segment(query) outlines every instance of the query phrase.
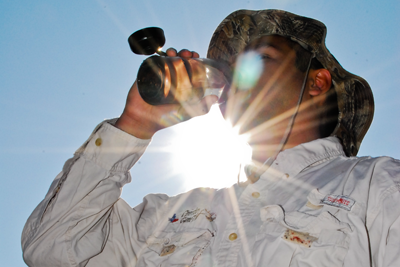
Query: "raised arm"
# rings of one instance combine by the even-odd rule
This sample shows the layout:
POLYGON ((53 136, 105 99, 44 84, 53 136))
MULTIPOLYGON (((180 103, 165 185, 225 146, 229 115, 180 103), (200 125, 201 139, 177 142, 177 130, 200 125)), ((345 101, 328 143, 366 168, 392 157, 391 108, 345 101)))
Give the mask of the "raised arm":
MULTIPOLYGON (((120 118, 103 122, 97 126, 90 137, 76 152, 74 156, 66 162, 61 173, 56 177, 44 199, 36 208, 27 221, 22 234, 22 246, 24 259, 28 266, 92 266, 89 261, 100 256, 105 250, 109 251, 117 247, 110 248, 108 242, 118 230, 121 235, 118 240, 125 240, 127 247, 118 248, 127 250, 125 257, 132 258, 132 263, 128 266, 133 266, 136 251, 141 247, 140 241, 134 239, 136 235, 134 226, 141 214, 140 206, 133 210, 128 207, 129 213, 121 212, 121 207, 128 206, 119 199, 122 187, 131 181, 129 170, 134 165, 144 152, 151 138, 156 131, 198 115, 207 113, 211 103, 216 101, 216 96, 209 96, 201 102, 186 109, 181 105, 150 106, 142 100, 135 82, 129 93, 124 111, 120 118), (170 120, 167 124, 163 122, 163 117, 176 113, 180 113, 180 120, 170 120), (129 225, 122 225, 123 221, 129 225), (113 227, 120 227, 114 231, 113 227)), ((181 51, 180 55, 184 56, 189 51, 181 51)), ((171 55, 175 56, 174 51, 169 51, 171 55)), ((102 257, 103 261, 108 257, 102 257)))
MULTIPOLYGON (((153 106, 146 103, 140 96, 136 83, 135 81, 128 95, 125 108, 122 114, 116 123, 116 127, 132 135, 142 139, 149 139, 159 130, 189 119, 193 117, 206 114, 209 110, 212 104, 216 102, 219 99, 214 95, 206 96, 202 101, 194 104, 170 105, 153 106)), ((199 57, 198 53, 189 51, 185 49, 178 53, 173 49, 171 48, 167 50, 167 55, 173 57, 178 56, 184 58, 197 58, 199 57)))

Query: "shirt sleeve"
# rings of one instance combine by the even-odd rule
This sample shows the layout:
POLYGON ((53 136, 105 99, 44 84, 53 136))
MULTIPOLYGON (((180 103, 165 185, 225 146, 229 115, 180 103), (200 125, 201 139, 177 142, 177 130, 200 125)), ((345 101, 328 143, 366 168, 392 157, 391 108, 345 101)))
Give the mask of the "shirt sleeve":
POLYGON ((28 266, 85 266, 89 259, 100 253, 104 247, 110 232, 110 224, 109 219, 113 210, 113 206, 119 199, 122 187, 131 181, 129 170, 138 160, 144 152, 150 141, 136 138, 114 127, 110 123, 114 124, 115 120, 105 121, 97 126, 88 140, 76 152, 73 158, 67 160, 61 172, 54 180, 44 199, 35 209, 26 222, 22 235, 22 246, 24 259, 28 266))
POLYGON ((367 225, 370 242, 371 256, 372 266, 381 267, 400 266, 400 177, 400 161, 388 157, 384 157, 376 164, 369 194, 369 207, 367 217, 367 225))

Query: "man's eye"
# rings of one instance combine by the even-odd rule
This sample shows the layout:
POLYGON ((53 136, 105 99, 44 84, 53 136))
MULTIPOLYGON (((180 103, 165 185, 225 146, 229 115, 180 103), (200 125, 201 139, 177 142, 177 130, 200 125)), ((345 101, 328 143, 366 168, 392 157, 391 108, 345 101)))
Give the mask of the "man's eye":
POLYGON ((268 55, 266 54, 261 54, 260 56, 262 60, 267 60, 272 58, 268 55))

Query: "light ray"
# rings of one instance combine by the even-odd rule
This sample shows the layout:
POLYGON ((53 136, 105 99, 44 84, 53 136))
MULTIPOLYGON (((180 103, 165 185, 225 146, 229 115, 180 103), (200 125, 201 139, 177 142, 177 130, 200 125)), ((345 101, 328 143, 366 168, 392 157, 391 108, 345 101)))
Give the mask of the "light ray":
MULTIPOLYGON (((277 80, 281 75, 286 67, 290 64, 291 60, 295 57, 295 53, 291 53, 290 55, 286 57, 284 61, 279 68, 263 87, 263 88, 257 95, 250 105, 245 111, 238 121, 237 124, 243 126, 245 125, 245 123, 250 121, 257 115, 259 111, 263 108, 264 104, 261 104, 261 100, 268 103, 268 98, 266 101, 264 98, 265 96, 270 90, 277 80)), ((272 93, 269 98, 273 98, 275 94, 279 93, 277 92, 272 92, 272 93)))
POLYGON ((251 252, 250 245, 247 239, 247 235, 245 229, 245 224, 243 220, 238 201, 234 187, 232 187, 228 189, 228 193, 232 206, 234 218, 237 228, 239 238, 240 236, 243 251, 244 251, 243 255, 245 255, 246 265, 250 267, 254 266, 251 255, 251 252))
MULTIPOLYGON (((269 120, 268 120, 261 124, 249 130, 246 134, 251 135, 255 135, 266 130, 267 129, 285 120, 291 116, 292 116, 293 112, 295 111, 296 107, 294 107, 277 116, 269 120)), ((313 104, 313 100, 311 99, 304 102, 302 102, 301 110, 302 110, 306 109, 313 104)), ((311 117, 316 115, 314 112, 314 114, 310 112, 307 116, 307 117, 311 117)))
POLYGON ((123 35, 124 36, 129 36, 130 32, 121 21, 110 9, 111 8, 102 8, 107 4, 102 0, 97 0, 97 2, 101 7, 101 8, 109 17, 114 23, 123 35))

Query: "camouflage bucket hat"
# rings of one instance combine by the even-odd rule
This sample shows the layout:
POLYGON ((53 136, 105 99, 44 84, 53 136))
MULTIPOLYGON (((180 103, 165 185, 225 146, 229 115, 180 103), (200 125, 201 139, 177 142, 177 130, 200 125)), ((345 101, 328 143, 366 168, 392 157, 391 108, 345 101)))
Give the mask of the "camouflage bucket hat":
POLYGON ((319 21, 280 10, 263 10, 259 11, 245 10, 239 10, 232 13, 220 23, 213 35, 209 45, 207 57, 213 59, 219 60, 231 64, 234 57, 244 50, 247 45, 257 38, 268 35, 278 35, 289 38, 298 43, 304 48, 312 53, 316 58, 330 73, 332 77, 332 82, 337 94, 338 106, 339 111, 337 124, 335 129, 331 135, 336 136, 341 140, 345 153, 349 156, 356 156, 362 141, 373 119, 374 107, 374 102, 372 92, 368 83, 362 78, 346 71, 338 62, 325 46, 325 40, 327 29, 325 25, 319 21))

